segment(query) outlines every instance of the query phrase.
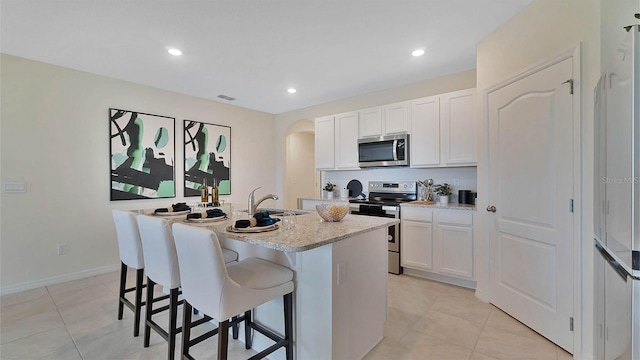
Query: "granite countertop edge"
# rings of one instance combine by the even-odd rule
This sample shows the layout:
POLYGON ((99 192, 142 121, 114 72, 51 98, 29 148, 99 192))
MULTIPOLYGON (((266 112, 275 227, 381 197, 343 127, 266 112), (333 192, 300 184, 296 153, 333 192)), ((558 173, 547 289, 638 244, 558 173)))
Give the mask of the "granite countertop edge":
POLYGON ((401 203, 401 207, 420 207, 450 210, 474 211, 476 211, 476 205, 454 203, 442 204, 437 202, 433 204, 427 204, 422 201, 416 201, 412 202, 401 203))

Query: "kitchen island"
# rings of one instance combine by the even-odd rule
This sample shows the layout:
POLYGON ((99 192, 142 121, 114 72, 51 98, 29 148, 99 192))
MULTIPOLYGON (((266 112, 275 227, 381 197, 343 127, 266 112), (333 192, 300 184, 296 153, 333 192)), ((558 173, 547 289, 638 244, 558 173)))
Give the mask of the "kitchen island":
MULTIPOLYGON (((361 359, 383 338, 383 325, 386 318, 387 300, 387 227, 399 223, 397 219, 348 215, 340 222, 323 222, 315 211, 296 216, 297 224, 294 229, 283 229, 281 221, 278 230, 259 233, 235 233, 227 231, 231 220, 193 225, 210 229, 216 233, 224 247, 238 252, 240 260, 249 257, 259 257, 287 266, 293 270, 295 286, 294 297, 294 351, 296 359, 361 359)), ((282 299, 277 299, 255 309, 256 320, 277 332, 283 333, 284 325, 282 321, 282 299)), ((272 341, 255 332, 253 347, 257 351, 267 348, 272 341)), ((284 359, 284 350, 280 349, 269 356, 270 359, 284 359)), ((183 221, 185 215, 166 218, 174 222, 183 221)), ((245 331, 240 331, 241 341, 245 331)))

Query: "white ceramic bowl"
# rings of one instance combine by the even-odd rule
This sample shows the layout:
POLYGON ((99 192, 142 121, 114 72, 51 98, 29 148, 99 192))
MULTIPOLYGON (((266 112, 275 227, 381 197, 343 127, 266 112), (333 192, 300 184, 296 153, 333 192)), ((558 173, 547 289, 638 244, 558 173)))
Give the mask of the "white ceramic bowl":
POLYGON ((342 220, 346 215, 349 211, 349 205, 328 204, 324 204, 316 205, 316 210, 323 220, 329 222, 338 222, 342 220))

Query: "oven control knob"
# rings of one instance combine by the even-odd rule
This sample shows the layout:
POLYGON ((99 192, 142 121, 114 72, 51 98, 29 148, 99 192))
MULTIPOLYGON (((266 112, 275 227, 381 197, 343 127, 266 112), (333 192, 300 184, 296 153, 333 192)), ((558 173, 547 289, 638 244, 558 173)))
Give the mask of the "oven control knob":
POLYGON ((406 189, 407 188, 407 184, 404 184, 404 188, 406 189))
POLYGON ((388 236, 388 242, 394 241, 393 240, 393 236, 389 235, 388 236))

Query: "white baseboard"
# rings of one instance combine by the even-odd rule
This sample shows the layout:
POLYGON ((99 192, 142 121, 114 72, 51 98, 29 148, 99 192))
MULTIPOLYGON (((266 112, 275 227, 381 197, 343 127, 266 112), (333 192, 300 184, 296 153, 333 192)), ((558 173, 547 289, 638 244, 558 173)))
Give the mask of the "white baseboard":
POLYGON ((76 280, 88 277, 99 275, 110 272, 117 271, 120 269, 120 264, 115 264, 73 273, 56 276, 40 280, 20 284, 3 286, 0 287, 0 295, 5 295, 33 289, 45 286, 53 285, 69 281, 76 280))
POLYGON ((476 288, 476 283, 475 281, 460 279, 457 278, 439 274, 404 267, 404 274, 410 275, 427 279, 446 283, 475 290, 476 288))

